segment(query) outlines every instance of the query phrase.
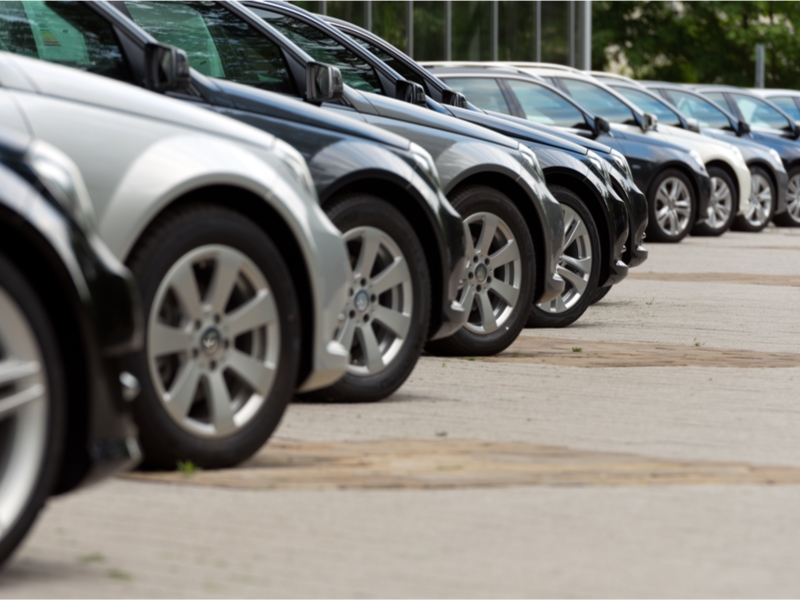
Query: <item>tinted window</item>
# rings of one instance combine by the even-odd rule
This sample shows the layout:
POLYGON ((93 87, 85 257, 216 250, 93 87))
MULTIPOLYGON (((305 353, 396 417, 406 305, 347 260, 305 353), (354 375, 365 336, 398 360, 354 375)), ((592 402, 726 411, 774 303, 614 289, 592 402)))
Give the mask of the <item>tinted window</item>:
POLYGON ((466 97, 468 101, 485 110, 503 113, 510 114, 509 108, 500 88, 495 80, 491 78, 444 78, 444 80, 452 90, 463 93, 466 97))
POLYGON ((300 20, 287 16, 257 8, 250 9, 287 37, 308 54, 316 61, 338 67, 341 71, 344 83, 356 89, 368 92, 379 93, 383 92, 376 74, 372 67, 354 53, 337 42, 326 33, 300 20))
POLYGON ((68 66, 118 79, 129 80, 129 72, 116 37, 110 24, 81 2, 51 2, 30 1, 26 2, 0 2, 0 48, 6 51, 68 66))
POLYGON ((746 122, 753 126, 758 127, 776 129, 783 129, 789 126, 788 120, 776 110, 761 99, 734 93, 731 96, 742 114, 746 122))
POLYGON ((398 73, 405 79, 412 82, 420 84, 427 90, 427 85, 423 77, 418 74, 415 70, 407 66, 403 61, 399 60, 378 46, 360 38, 352 38, 358 43, 362 45, 367 50, 398 73))
POLYGON ((678 127, 681 126, 680 120, 677 114, 664 103, 644 92, 630 88, 624 87, 615 87, 616 91, 638 107, 644 112, 651 113, 656 115, 660 124, 678 127))
POLYGON ((159 41, 184 49, 188 54, 191 66, 203 74, 282 93, 290 93, 294 91, 283 56, 278 46, 222 6, 208 2, 125 2, 134 21, 159 41))
POLYGON ((720 92, 702 92, 702 94, 723 107, 732 108, 728 104, 727 100, 724 94, 720 92))
POLYGON ((730 128, 730 122, 727 116, 710 102, 693 94, 681 91, 669 89, 665 91, 670 101, 683 113, 689 117, 696 119, 701 127, 705 127, 721 129, 730 128))
POLYGON ((612 94, 592 83, 568 78, 559 79, 571 96, 582 106, 595 115, 603 117, 612 123, 627 124, 636 124, 632 110, 612 94))
POLYGON ((775 96, 768 98, 772 103, 776 105, 790 116, 794 120, 800 120, 800 110, 795 102, 794 97, 788 96, 775 96))
POLYGON ((527 119, 542 124, 572 128, 586 126, 584 115, 575 105, 557 93, 537 83, 514 79, 506 79, 505 83, 511 88, 525 113, 527 119))

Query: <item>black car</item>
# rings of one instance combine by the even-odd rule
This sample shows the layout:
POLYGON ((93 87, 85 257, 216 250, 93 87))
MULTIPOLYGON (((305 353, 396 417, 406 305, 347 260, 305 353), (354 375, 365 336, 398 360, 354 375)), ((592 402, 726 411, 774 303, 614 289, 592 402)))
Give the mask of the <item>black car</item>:
POLYGON ((142 315, 131 274, 115 259, 93 231, 85 188, 75 165, 54 147, 18 134, 0 133, 0 489, 0 510, 4 516, 0 541, 0 563, 7 559, 27 533, 49 495, 63 493, 134 465, 141 456, 128 406, 138 391, 138 381, 119 367, 125 356, 139 348, 142 341, 142 315))
MULTIPOLYGON (((694 117, 684 114, 665 97, 654 90, 645 89, 638 83, 621 80, 612 80, 605 83, 644 110, 657 116, 660 124, 697 132, 718 139, 722 139, 739 149, 750 171, 752 179, 752 194, 750 206, 745 212, 735 215, 735 209, 721 215, 731 222, 733 229, 754 232, 763 230, 768 224, 775 211, 786 212, 786 191, 788 179, 785 169, 776 153, 756 143, 751 139, 720 135, 709 132, 694 117)), ((724 177, 713 165, 709 170, 712 176, 724 177)), ((722 230, 725 226, 724 219, 719 220, 716 231, 722 230)), ((711 223, 707 222, 704 226, 709 227, 711 223)), ((719 211, 719 204, 715 210, 719 211)))
MULTIPOLYGON (((628 216, 625 202, 614 193, 606 165, 600 158, 573 144, 544 133, 528 129, 524 123, 512 123, 481 112, 473 112, 457 106, 444 106, 424 97, 424 107, 487 128, 516 140, 534 151, 543 169, 549 189, 562 206, 565 215, 568 242, 560 259, 559 272, 566 282, 565 292, 548 303, 539 303, 532 308, 528 320, 528 326, 551 327, 569 325, 583 315, 598 287, 609 286, 622 280, 627 274, 628 267, 620 258, 628 233, 628 216)), ((361 78, 376 81, 373 92, 392 97, 409 84, 400 75, 356 42, 313 14, 286 3, 254 0, 242 3, 318 60, 336 65, 344 72, 357 71, 361 78)))
MULTIPOLYGON (((534 297, 545 303, 563 292, 564 280, 555 272, 564 238, 564 222, 560 206, 546 188, 536 156, 513 140, 396 99, 364 94, 348 85, 336 90, 327 76, 319 76, 331 68, 319 63, 268 24, 238 3, 193 3, 156 2, 143 4, 124 2, 119 11, 164 42, 188 48, 189 60, 212 75, 234 78, 240 56, 251 56, 248 67, 258 58, 254 79, 242 82, 322 105, 320 120, 333 114, 371 123, 410 139, 432 153, 443 190, 464 218, 470 233, 467 237, 468 272, 457 292, 457 304, 469 315, 466 325, 453 335, 427 347, 443 353, 472 355, 495 354, 510 345, 524 325, 534 297), (197 39, 197 30, 187 24, 192 20, 209 24, 208 33, 197 39), (228 65, 224 72, 208 62, 209 48, 219 65, 228 65), (319 94, 321 82, 330 92, 326 97, 319 94)), ((258 92, 243 93, 241 87, 217 78, 212 82, 230 98, 231 108, 253 108, 245 103, 258 92)), ((341 72, 345 82, 369 88, 371 84, 353 70, 341 72)), ((126 19, 128 29, 137 27, 126 19)))

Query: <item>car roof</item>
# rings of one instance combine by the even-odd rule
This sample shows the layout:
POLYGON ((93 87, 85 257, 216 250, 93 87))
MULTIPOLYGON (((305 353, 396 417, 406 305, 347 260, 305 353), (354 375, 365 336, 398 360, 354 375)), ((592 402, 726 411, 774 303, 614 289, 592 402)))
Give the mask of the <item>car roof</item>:
POLYGON ((764 97, 781 96, 791 96, 800 97, 800 91, 788 89, 780 89, 772 88, 768 89, 760 88, 748 88, 747 91, 759 96, 764 97))

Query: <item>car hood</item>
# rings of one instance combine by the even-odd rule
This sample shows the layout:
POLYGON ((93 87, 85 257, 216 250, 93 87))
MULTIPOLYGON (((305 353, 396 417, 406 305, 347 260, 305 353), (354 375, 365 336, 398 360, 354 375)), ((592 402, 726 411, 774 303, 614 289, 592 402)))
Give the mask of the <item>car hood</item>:
POLYGON ((235 107, 241 110, 328 130, 388 145, 404 150, 409 148, 410 142, 402 137, 374 126, 349 118, 307 103, 298 98, 277 93, 260 90, 251 86, 220 79, 210 79, 213 83, 235 107))

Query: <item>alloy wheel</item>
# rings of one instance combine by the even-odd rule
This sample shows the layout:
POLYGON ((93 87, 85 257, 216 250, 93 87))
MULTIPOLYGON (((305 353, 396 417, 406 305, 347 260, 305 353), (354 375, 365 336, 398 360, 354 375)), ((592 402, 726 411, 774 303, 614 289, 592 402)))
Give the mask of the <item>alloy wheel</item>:
MULTIPOLYGON (((752 191, 750 205, 744 215, 745 218, 749 224, 755 227, 760 227, 766 224, 770 220, 772 215, 773 199, 772 187, 765 177, 758 173, 752 173, 752 191)), ((788 188, 791 190, 791 180, 788 188)), ((797 209, 800 213, 800 204, 797 209)), ((800 180, 796 183, 800 184, 800 180)))
POLYGON ((195 249, 181 257, 166 274, 155 294, 147 330, 147 358, 156 393, 172 419, 190 433, 212 438, 227 437, 249 423, 269 396, 275 379, 280 351, 280 328, 278 308, 267 280, 258 267, 245 254, 229 246, 207 245, 195 249))
POLYGON ((800 223, 800 174, 796 174, 790 178, 787 190, 787 214, 789 214, 792 220, 797 223, 800 223))
POLYGON ((468 263, 466 268, 467 276, 462 282, 457 301, 470 315, 464 327, 469 331, 476 334, 490 334, 504 326, 511 316, 519 297, 523 274, 519 246, 508 224, 496 215, 485 212, 477 212, 464 219, 466 234, 468 263))
POLYGON ((347 231, 343 236, 350 254, 354 280, 344 314, 344 321, 335 336, 350 352, 350 362, 348 372, 357 376, 371 376, 385 369, 398 355, 409 334, 413 308, 413 283, 409 266, 398 244, 385 232, 375 227, 361 226, 347 231))
POLYGON ((563 204, 561 206, 565 222, 565 239, 564 250, 559 260, 557 271, 565 281, 566 285, 564 292, 549 302, 536 305, 544 311, 556 314, 565 312, 577 304, 583 296, 591 276, 593 260, 591 237, 585 224, 578 214, 570 207, 563 204))
POLYGON ((0 382, 0 537, 4 536, 20 518, 35 490, 45 454, 47 441, 49 399, 41 350, 31 325, 18 305, 4 290, 0 289, 0 382))
POLYGON ((711 229, 718 230, 724 227, 728 224, 734 203, 732 190, 730 189, 725 180, 719 177, 711 177, 711 184, 712 187, 707 214, 706 225, 711 229))
POLYGON ((655 199, 655 212, 657 223, 661 230, 671 236, 681 235, 687 228, 691 218, 691 193, 682 180, 676 177, 667 177, 660 185, 657 191, 655 199))

